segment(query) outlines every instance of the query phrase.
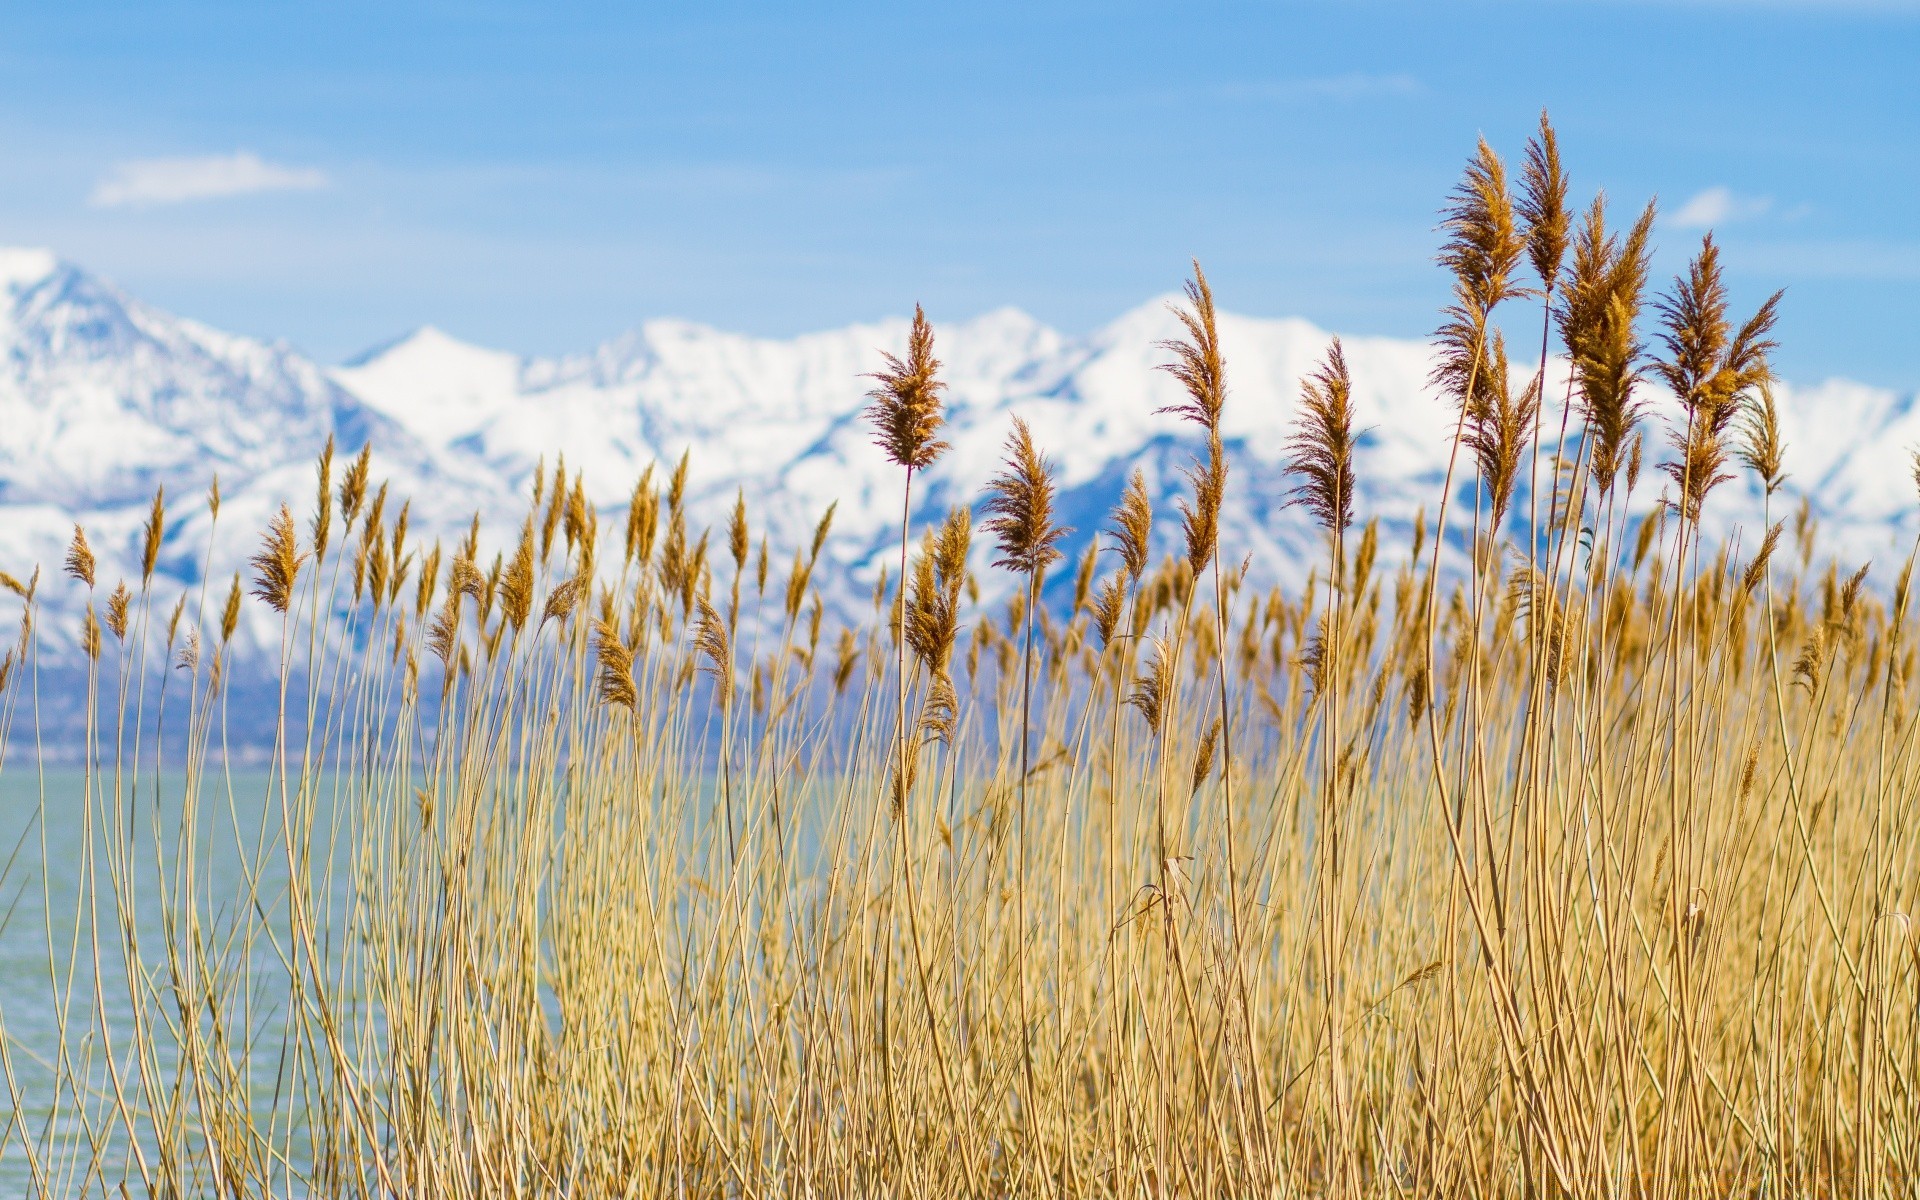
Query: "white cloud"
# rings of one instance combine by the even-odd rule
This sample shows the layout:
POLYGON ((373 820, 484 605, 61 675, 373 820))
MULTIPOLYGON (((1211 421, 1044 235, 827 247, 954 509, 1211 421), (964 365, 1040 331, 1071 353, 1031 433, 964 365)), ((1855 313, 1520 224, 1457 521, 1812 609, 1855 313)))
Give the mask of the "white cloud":
POLYGON ((290 167, 267 162, 250 152, 237 150, 234 154, 137 160, 119 164, 98 182, 88 200, 96 208, 142 207, 275 191, 319 189, 330 184, 325 173, 316 168, 290 167))
POLYGON ((1707 229, 1764 215, 1772 209, 1772 199, 1765 197, 1740 197, 1724 186, 1716 185, 1699 192, 1666 218, 1666 224, 1677 229, 1707 229))

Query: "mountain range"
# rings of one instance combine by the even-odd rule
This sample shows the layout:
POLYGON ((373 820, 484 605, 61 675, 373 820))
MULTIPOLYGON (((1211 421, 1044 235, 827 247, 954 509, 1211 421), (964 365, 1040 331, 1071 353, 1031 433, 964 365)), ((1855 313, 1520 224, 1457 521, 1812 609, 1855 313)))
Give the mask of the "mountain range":
MULTIPOLYGON (((330 434, 346 454, 371 441, 377 470, 426 536, 457 536, 477 512, 495 545, 514 533, 538 463, 563 458, 615 523, 641 470, 689 455, 689 513, 719 534, 738 493, 783 564, 830 503, 838 503, 828 551, 834 603, 865 596, 897 544, 901 477, 874 446, 861 414, 869 374, 906 345, 905 317, 777 340, 754 338, 677 320, 653 320, 574 357, 535 358, 471 345, 427 327, 335 368, 315 363, 287 344, 236 336, 159 310, 44 250, 0 250, 0 568, 20 577, 43 566, 43 655, 51 665, 73 660, 84 590, 55 571, 77 522, 102 558, 100 587, 137 576, 140 534, 155 488, 165 488, 171 518, 158 572, 163 590, 225 585, 282 501, 304 520, 313 492, 313 461, 330 434), (217 473, 223 502, 210 554, 206 491, 217 473)), ((1023 416, 1059 471, 1063 520, 1077 528, 1070 550, 1100 530, 1130 471, 1142 468, 1162 514, 1158 536, 1171 548, 1184 469, 1200 446, 1188 427, 1158 411, 1178 397, 1160 343, 1180 333, 1166 297, 1151 300, 1086 336, 1067 336, 1012 308, 935 326, 949 402, 949 450, 915 491, 918 521, 973 502, 997 467, 1013 413, 1023 416)), ((1918 522, 1908 449, 1920 441, 1917 397, 1839 380, 1778 389, 1790 476, 1775 515, 1807 502, 1822 524, 1822 546, 1852 560, 1901 558, 1918 522)), ((1302 320, 1220 316, 1230 389, 1223 429, 1233 466, 1222 527, 1227 560, 1250 556, 1255 581, 1299 585, 1323 552, 1305 512, 1285 506, 1284 463, 1301 378, 1323 358, 1332 335, 1302 320)), ((1445 476, 1454 417, 1427 384, 1431 351, 1419 340, 1344 338, 1360 420, 1356 515, 1380 520, 1384 551, 1404 547, 1418 513, 1435 505, 1445 476)), ((1716 531, 1760 530, 1761 493, 1744 472, 1709 501, 1716 531)), ((249 603, 243 638, 259 671, 278 628, 263 605, 249 603)), ((1649 451, 1662 447, 1675 406, 1652 391, 1649 451)), ((1637 493, 1641 512, 1655 500, 1660 478, 1649 468, 1637 493)), ((1549 397, 1563 393, 1565 375, 1549 368, 1549 397)))

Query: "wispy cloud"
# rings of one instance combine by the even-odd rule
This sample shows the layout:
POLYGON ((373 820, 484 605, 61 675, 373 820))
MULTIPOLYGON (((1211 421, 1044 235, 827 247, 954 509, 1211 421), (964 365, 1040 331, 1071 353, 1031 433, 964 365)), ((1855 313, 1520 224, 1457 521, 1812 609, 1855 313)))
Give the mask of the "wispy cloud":
POLYGON ((1684 203, 1667 218, 1666 224, 1676 229, 1708 229, 1765 215, 1774 207, 1770 197, 1741 197, 1725 186, 1717 185, 1699 192, 1684 203))
POLYGON ((230 155, 145 159, 120 163, 95 185, 88 202, 97 208, 146 207, 275 191, 315 190, 329 185, 328 175, 316 168, 286 166, 267 162, 251 152, 238 151, 230 155))
POLYGON ((1256 100, 1326 99, 1349 101, 1382 98, 1404 98, 1423 94, 1426 90, 1419 80, 1408 74, 1383 74, 1350 73, 1342 75, 1222 84, 1215 93, 1225 99, 1256 100))

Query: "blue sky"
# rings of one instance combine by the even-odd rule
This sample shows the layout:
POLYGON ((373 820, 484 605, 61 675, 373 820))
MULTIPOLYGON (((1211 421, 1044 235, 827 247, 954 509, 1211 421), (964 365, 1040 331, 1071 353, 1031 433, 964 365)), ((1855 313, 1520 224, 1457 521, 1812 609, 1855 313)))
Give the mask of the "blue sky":
POLYGON ((1302 315, 1341 332, 1423 335, 1446 286, 1432 262, 1435 211, 1480 132, 1516 158, 1542 105, 1553 110, 1579 196, 1604 187, 1620 213, 1660 195, 1662 276, 1677 269, 1707 222, 1719 229, 1741 305, 1787 287, 1780 369, 1791 379, 1836 375, 1920 388, 1920 80, 1920 4, 1787 2, 1255 3, 682 4, 6 3, 0 23, 0 243, 47 245, 164 306, 226 328, 284 338, 330 361, 427 322, 487 344, 528 352, 578 351, 649 316, 675 315, 776 336, 927 307, 938 321, 1014 304, 1068 331, 1085 331, 1180 283, 1190 254, 1205 262, 1224 307, 1258 315, 1302 315))

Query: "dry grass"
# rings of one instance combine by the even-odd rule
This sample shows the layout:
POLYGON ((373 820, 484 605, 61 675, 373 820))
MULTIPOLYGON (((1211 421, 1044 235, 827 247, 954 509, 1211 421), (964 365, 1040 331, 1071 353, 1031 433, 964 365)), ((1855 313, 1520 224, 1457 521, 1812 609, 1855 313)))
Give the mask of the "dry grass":
MULTIPOLYGON (((1664 302, 1645 297, 1649 215, 1623 237, 1567 214, 1557 149, 1544 122, 1515 204, 1500 160, 1483 145, 1445 213, 1456 296, 1444 319, 1437 384, 1459 411, 1454 477, 1404 562, 1382 563, 1374 526, 1353 537, 1351 381, 1337 343, 1304 388, 1296 496, 1329 535, 1313 588, 1259 595, 1218 562, 1226 370, 1209 288, 1197 269, 1172 356, 1185 418, 1207 435, 1174 556, 1150 561, 1151 506, 1137 476, 1115 511, 1118 571, 1095 585, 1091 558, 1067 600, 1039 585, 1059 541, 1047 462, 1018 423, 985 525, 1021 586, 1001 613, 969 602, 970 513, 903 539, 900 562, 869 623, 827 634, 814 576, 832 512, 781 581, 741 502, 725 532, 730 581, 686 524, 684 460, 663 495, 647 473, 614 540, 563 463, 539 474, 516 549, 486 565, 477 541, 414 550, 360 455, 336 488, 328 452, 305 541, 283 508, 255 555, 252 590, 282 618, 280 728, 269 789, 239 796, 222 761, 226 671, 243 582, 157 616, 149 581, 166 514, 156 499, 140 585, 111 593, 108 645, 88 608, 90 720, 81 903, 70 936, 46 938, 57 1045, 4 1042, 13 1113, 4 1144, 39 1194, 419 1196, 1800 1196, 1909 1194, 1920 1154, 1915 798, 1920 789, 1908 568, 1887 591, 1816 562, 1815 529, 1802 516, 1796 554, 1701 543, 1696 519, 1736 459, 1777 488, 1783 468, 1766 363, 1774 301, 1736 327, 1710 242, 1664 302), (1496 309, 1559 327, 1575 368, 1566 398, 1509 392, 1496 309), (1650 370, 1679 392, 1669 510, 1633 524, 1650 370), (1560 421, 1555 477, 1519 518, 1508 510, 1548 419, 1560 421), (53 1083, 26 1096, 12 1065, 37 1054, 53 1083), (160 779, 185 798, 161 820, 160 779)), ((910 483, 942 450, 934 333, 923 317, 873 393, 877 437, 910 483)), ((38 580, 0 579, 29 616, 1 674, 0 736, 30 720, 38 580)), ((66 569, 92 595, 96 562, 78 530, 66 569)))

